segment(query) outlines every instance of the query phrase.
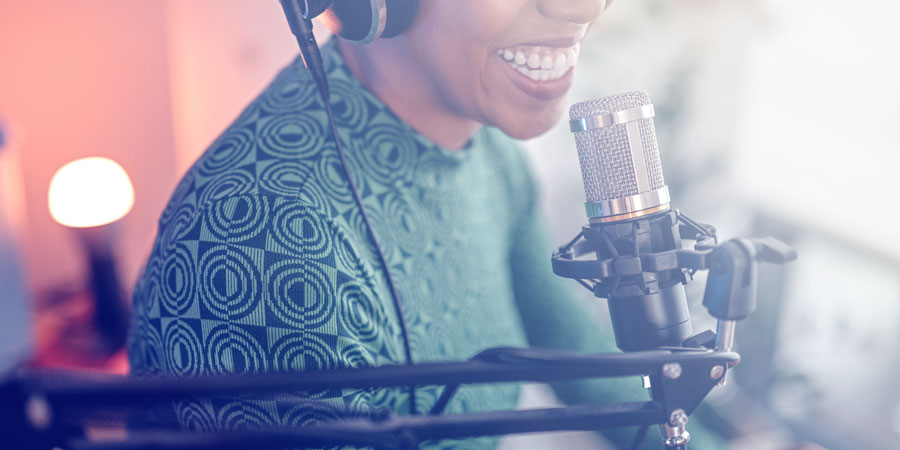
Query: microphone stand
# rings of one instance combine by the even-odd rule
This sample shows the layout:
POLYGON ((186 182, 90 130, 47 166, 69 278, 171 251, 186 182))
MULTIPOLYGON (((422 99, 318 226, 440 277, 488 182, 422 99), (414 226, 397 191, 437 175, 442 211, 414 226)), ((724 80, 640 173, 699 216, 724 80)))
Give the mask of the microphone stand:
MULTIPOLYGON (((604 227, 585 226, 579 234, 567 244, 559 248, 552 256, 552 267, 555 274, 574 279, 599 298, 609 298, 623 280, 641 275, 641 290, 646 293, 658 291, 659 287, 645 281, 663 273, 678 271, 684 284, 690 281, 698 270, 710 270, 703 303, 712 316, 718 318, 717 333, 708 330, 687 338, 681 345, 688 347, 697 346, 712 348, 721 353, 729 353, 733 346, 736 321, 748 317, 756 309, 757 267, 760 262, 783 264, 797 259, 797 251, 775 238, 733 239, 719 245, 714 227, 696 222, 676 210, 671 210, 658 217, 666 216, 671 227, 669 231, 677 244, 670 250, 642 253, 635 248, 635 254, 620 255, 614 251, 610 252, 614 257, 596 260, 600 248, 613 247, 604 227), (695 240, 694 249, 681 248, 681 239, 695 240), (596 259, 577 259, 590 254, 596 259)), ((691 436, 685 429, 691 410, 672 411, 663 424, 665 448, 685 448, 691 436)), ((717 380, 717 385, 725 385, 727 369, 737 364, 733 362, 709 368, 708 376, 717 380)), ((650 377, 651 397, 656 400, 668 391, 657 389, 658 381, 650 377)), ((676 364, 662 368, 665 376, 680 376, 683 369, 676 364)), ((632 227, 634 243, 638 242, 639 229, 649 229, 648 223, 632 227)))
MULTIPOLYGON (((9 430, 28 448, 48 448, 47 444, 79 449, 198 448, 279 448, 292 445, 377 444, 385 448, 416 448, 424 440, 561 430, 590 430, 666 422, 675 411, 692 411, 718 382, 708 375, 713 367, 738 363, 737 353, 681 348, 614 354, 582 354, 540 349, 496 348, 481 353, 470 361, 301 372, 293 374, 208 376, 185 379, 161 378, 142 379, 112 376, 78 376, 44 373, 23 374, 3 388, 4 408, 0 416, 5 424, 20 423, 9 430), (499 382, 551 382, 584 378, 644 376, 659 380, 660 392, 652 401, 573 406, 539 410, 478 413, 456 415, 396 416, 388 411, 375 411, 365 417, 358 411, 343 410, 335 411, 355 419, 326 422, 297 428, 271 427, 253 431, 223 431, 199 434, 174 431, 129 433, 128 441, 95 443, 72 437, 70 425, 89 419, 93 413, 103 415, 114 409, 127 410, 148 401, 165 402, 192 397, 275 393, 281 391, 301 391, 328 388, 394 387, 412 385, 450 385, 499 382), (682 368, 677 377, 669 369, 675 366, 682 368)), ((315 400, 302 400, 303 405, 317 406, 315 400)), ((335 406, 318 404, 331 410, 335 406)))
POLYGON ((661 424, 666 450, 686 450, 688 417, 712 389, 724 381, 727 368, 738 364, 741 356, 731 351, 734 323, 755 309, 756 265, 760 262, 784 263, 796 259, 796 251, 774 239, 736 239, 717 246, 711 227, 700 225, 677 213, 682 235, 698 240, 694 249, 680 249, 628 258, 631 265, 611 260, 579 260, 575 258, 594 251, 581 240, 583 233, 553 254, 553 271, 559 275, 576 279, 594 292, 603 292, 602 284, 615 279, 616 271, 639 264, 645 270, 711 270, 703 303, 720 322, 718 335, 709 330, 686 339, 681 346, 623 353, 583 354, 541 349, 499 348, 485 350, 470 361, 337 369, 294 373, 209 376, 189 378, 153 377, 144 378, 23 372, 0 384, 0 420, 6 439, 26 449, 46 449, 57 447, 86 450, 282 448, 313 445, 366 445, 389 449, 417 449, 422 441, 565 430, 595 430, 614 427, 661 424), (194 432, 177 430, 129 431, 127 440, 92 442, 80 436, 78 426, 116 410, 127 412, 151 402, 161 403, 206 396, 254 394, 255 398, 280 392, 344 388, 379 388, 424 385, 445 386, 444 391, 429 415, 398 416, 387 410, 355 411, 312 399, 299 400, 302 405, 336 412, 341 419, 296 426, 273 426, 249 430, 194 432), (651 401, 568 406, 548 409, 440 415, 460 384, 507 382, 543 382, 640 375, 650 379, 651 401))

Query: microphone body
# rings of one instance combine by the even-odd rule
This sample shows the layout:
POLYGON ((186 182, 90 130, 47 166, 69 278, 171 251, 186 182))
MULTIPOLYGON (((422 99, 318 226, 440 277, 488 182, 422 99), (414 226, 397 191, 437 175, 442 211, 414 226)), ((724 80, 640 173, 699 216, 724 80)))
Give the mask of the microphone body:
POLYGON ((677 213, 670 208, 668 189, 664 181, 653 122, 654 111, 648 95, 643 92, 630 92, 575 104, 570 111, 570 127, 575 136, 586 196, 585 208, 590 224, 583 229, 584 240, 599 261, 614 260, 613 275, 598 273, 583 277, 603 280, 594 286, 594 296, 607 299, 617 346, 624 351, 647 350, 667 346, 678 346, 693 333, 683 285, 690 281, 690 273, 678 267, 667 270, 655 270, 646 255, 669 252, 673 254, 682 247, 677 213))
POLYGON ((585 242, 594 247, 593 252, 599 262, 616 258, 614 280, 596 284, 593 291, 595 296, 607 299, 611 321, 617 345, 622 351, 638 351, 670 346, 677 347, 693 333, 684 287, 689 280, 688 274, 679 268, 662 271, 648 271, 647 255, 678 251, 682 247, 676 212, 669 210, 639 217, 606 223, 595 223, 583 228, 585 242))

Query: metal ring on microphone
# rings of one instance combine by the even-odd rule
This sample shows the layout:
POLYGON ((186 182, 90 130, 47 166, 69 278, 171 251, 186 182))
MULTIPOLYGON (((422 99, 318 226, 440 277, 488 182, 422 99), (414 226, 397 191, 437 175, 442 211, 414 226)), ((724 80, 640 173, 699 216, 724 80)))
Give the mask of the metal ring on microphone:
POLYGON ((570 121, 570 128, 571 132, 578 132, 608 127, 613 125, 624 124, 638 120, 651 118, 655 116, 655 112, 652 104, 649 104, 612 113, 601 113, 583 118, 575 119, 570 121))
POLYGON ((658 207, 670 204, 670 198, 667 186, 663 186, 662 188, 622 198, 586 202, 585 205, 587 216, 591 219, 596 219, 627 214, 658 207))
POLYGON ((630 213, 589 219, 590 224, 601 224, 615 222, 622 220, 637 218, 660 212, 667 211, 670 209, 670 203, 666 203, 659 206, 630 213))

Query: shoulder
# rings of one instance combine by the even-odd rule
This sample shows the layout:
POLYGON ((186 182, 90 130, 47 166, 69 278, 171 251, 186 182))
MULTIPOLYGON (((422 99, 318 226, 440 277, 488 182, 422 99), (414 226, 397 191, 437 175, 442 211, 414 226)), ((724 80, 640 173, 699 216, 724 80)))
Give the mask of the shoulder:
POLYGON ((342 272, 348 272, 356 278, 367 278, 360 273, 359 255, 347 232, 334 219, 336 206, 347 201, 324 183, 335 153, 328 127, 327 117, 313 83, 299 61, 295 61, 280 72, 270 84, 202 154, 182 178, 160 218, 154 252, 157 257, 170 253, 177 244, 191 246, 195 254, 204 247, 225 244, 249 251, 253 258, 264 258, 267 266, 274 260, 290 258, 312 261, 335 258, 336 252, 341 252, 342 272))
POLYGON ((183 183, 189 184, 196 195, 197 206, 202 207, 211 202, 228 196, 262 192, 275 189, 273 194, 296 194, 296 189, 285 189, 306 178, 305 169, 316 161, 323 150, 327 135, 327 118, 311 83, 301 77, 292 65, 284 69, 267 89, 248 106, 243 112, 201 155, 186 175, 183 183), (276 179, 283 183, 265 183, 276 179))
MULTIPOLYGON (((299 58, 280 71, 274 79, 212 143, 202 154, 182 178, 160 219, 160 230, 170 226, 176 217, 206 208, 214 202, 236 196, 249 195, 286 197, 301 202, 305 200, 318 207, 327 207, 328 199, 320 192, 309 192, 316 190, 311 182, 317 178, 316 171, 324 170, 322 160, 332 155, 334 146, 328 127, 328 119, 314 84, 299 58)), ((331 77, 341 78, 341 66, 336 60, 335 50, 324 52, 331 77)))

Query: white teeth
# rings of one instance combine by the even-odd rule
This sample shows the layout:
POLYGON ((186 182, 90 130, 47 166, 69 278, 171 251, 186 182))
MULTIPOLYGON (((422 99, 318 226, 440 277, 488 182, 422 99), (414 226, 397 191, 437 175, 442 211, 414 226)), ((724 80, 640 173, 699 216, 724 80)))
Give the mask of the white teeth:
POLYGON ((519 66, 516 70, 536 81, 545 81, 550 79, 550 73, 547 71, 539 69, 534 69, 530 70, 523 66, 519 66))
POLYGON ((516 52, 515 55, 514 59, 515 63, 519 65, 523 65, 526 63, 526 59, 524 53, 520 52, 516 52))
POLYGON ((540 74, 541 70, 530 70, 526 67, 521 65, 516 67, 516 70, 526 76, 535 80, 536 81, 540 81, 540 74))
POLYGON ((567 62, 570 66, 574 66, 577 62, 578 55, 575 49, 571 48, 567 50, 566 54, 567 62))
POLYGON ((552 57, 548 56, 544 56, 542 60, 541 61, 541 68, 547 70, 552 69, 554 65, 554 60, 552 57))
POLYGON ((561 53, 556 56, 556 57, 552 65, 552 67, 555 71, 559 71, 563 69, 566 65, 566 56, 561 53))
POLYGON ((550 47, 521 46, 515 49, 509 48, 499 50, 497 55, 521 73, 536 81, 544 81, 553 80, 563 77, 577 62, 579 50, 579 43, 574 46, 566 49, 550 47))

